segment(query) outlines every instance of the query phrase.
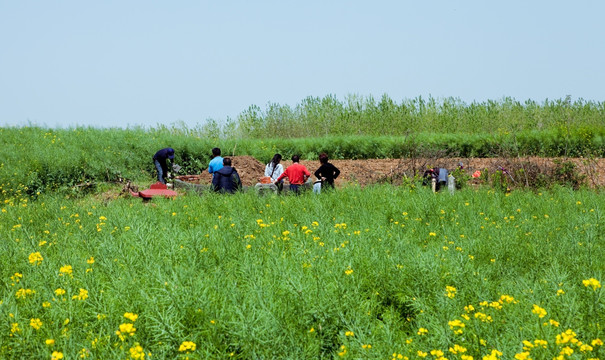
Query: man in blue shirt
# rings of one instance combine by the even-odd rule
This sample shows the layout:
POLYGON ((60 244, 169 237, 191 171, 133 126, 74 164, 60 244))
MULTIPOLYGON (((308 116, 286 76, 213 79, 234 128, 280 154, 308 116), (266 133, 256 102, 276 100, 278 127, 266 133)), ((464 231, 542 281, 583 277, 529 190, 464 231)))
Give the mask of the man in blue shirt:
POLYGON ((217 171, 221 169, 223 166, 223 158, 219 155, 221 155, 221 149, 216 147, 212 149, 212 157, 213 157, 209 163, 208 170, 209 173, 212 174, 217 171))

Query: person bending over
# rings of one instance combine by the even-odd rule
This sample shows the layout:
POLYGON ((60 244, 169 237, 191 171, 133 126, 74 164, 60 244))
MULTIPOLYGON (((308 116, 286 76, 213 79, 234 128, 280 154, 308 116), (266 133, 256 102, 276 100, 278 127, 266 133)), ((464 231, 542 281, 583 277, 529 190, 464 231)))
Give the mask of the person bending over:
POLYGON ((167 161, 168 159, 172 161, 174 158, 175 152, 173 148, 165 148, 156 152, 153 157, 154 163, 156 168, 158 172, 158 181, 162 183, 162 184, 166 184, 166 178, 168 171, 167 161))

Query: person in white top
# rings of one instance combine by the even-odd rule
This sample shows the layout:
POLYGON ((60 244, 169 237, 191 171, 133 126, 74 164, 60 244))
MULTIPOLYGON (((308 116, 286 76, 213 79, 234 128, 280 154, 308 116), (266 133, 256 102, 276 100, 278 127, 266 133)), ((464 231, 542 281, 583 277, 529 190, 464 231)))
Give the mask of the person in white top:
MULTIPOLYGON (((280 164, 282 157, 280 154, 275 154, 270 163, 269 162, 266 166, 264 175, 270 177, 273 182, 284 172, 283 166, 284 165, 280 164)), ((283 180, 278 183, 276 183, 277 187, 281 191, 283 187, 283 180)))

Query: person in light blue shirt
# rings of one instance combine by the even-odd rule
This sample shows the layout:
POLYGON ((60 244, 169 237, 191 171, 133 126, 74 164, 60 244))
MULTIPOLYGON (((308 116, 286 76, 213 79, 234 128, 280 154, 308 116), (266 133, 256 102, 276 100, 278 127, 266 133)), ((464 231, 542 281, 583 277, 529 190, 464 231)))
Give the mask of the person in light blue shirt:
POLYGON ((216 147, 212 149, 212 157, 213 157, 209 163, 208 170, 209 173, 212 174, 217 171, 221 169, 223 166, 223 158, 219 155, 221 155, 221 149, 216 147))

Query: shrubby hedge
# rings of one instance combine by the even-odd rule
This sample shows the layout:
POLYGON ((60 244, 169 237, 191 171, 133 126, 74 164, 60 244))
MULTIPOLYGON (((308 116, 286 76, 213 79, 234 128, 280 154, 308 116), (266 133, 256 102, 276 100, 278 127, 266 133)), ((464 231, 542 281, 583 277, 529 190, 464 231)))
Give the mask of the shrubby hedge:
POLYGON ((466 103, 457 98, 436 99, 419 97, 412 99, 405 99, 398 103, 385 94, 379 99, 350 95, 342 101, 332 95, 322 97, 308 97, 294 107, 271 103, 264 108, 254 105, 243 111, 235 120, 230 119, 224 123, 209 121, 204 127, 206 131, 217 134, 260 139, 270 136, 278 138, 292 138, 357 135, 374 136, 400 136, 404 134, 429 132, 434 133, 462 133, 467 134, 501 132, 515 132, 535 130, 552 130, 560 128, 599 127, 605 122, 605 103, 579 99, 574 101, 569 96, 564 99, 546 100, 541 103, 530 100, 522 102, 509 98, 479 102, 466 103))

